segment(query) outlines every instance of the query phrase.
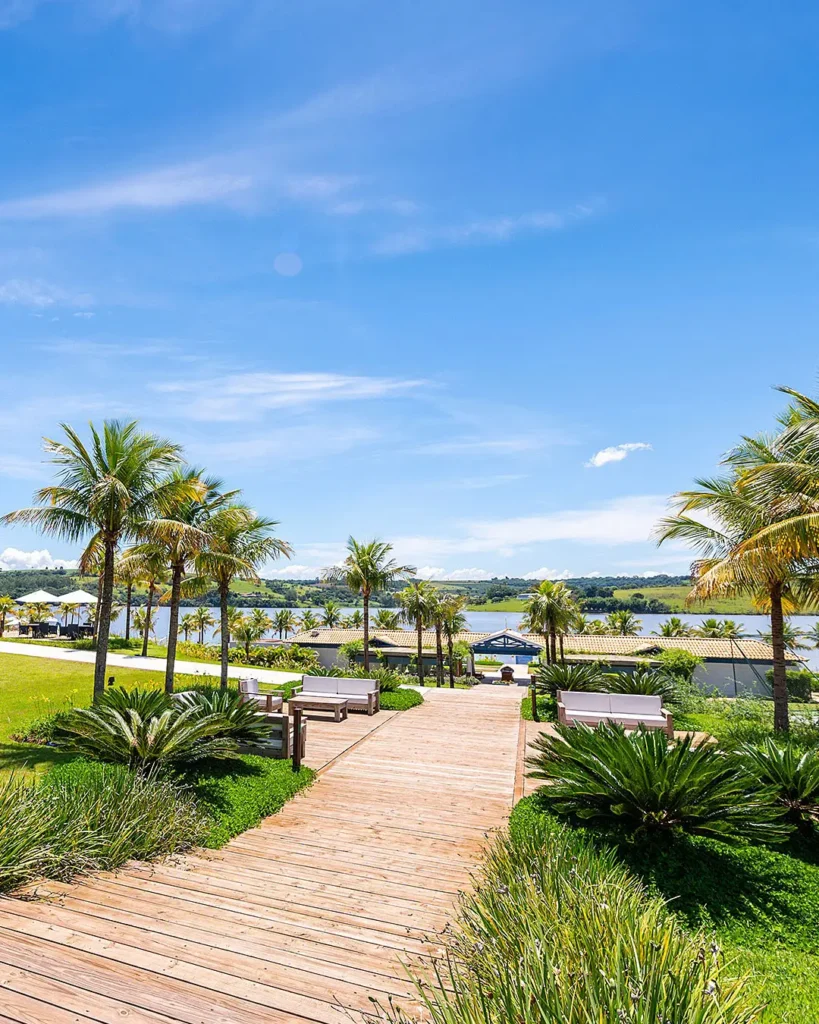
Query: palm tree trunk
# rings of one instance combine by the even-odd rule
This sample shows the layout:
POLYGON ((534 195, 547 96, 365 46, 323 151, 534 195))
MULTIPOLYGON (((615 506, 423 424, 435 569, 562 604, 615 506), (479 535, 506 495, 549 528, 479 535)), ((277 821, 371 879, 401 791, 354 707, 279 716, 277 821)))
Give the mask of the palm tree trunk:
POLYGON ((148 651, 148 643, 151 624, 152 603, 154 592, 154 584, 150 583, 148 590, 148 595, 145 620, 143 634, 142 657, 147 657, 148 651))
POLYGON ((104 578, 105 566, 103 572, 98 577, 98 599, 95 609, 93 633, 94 639, 97 639, 98 635, 99 625, 102 603, 102 593, 104 582, 104 578))
POLYGON ((420 616, 416 619, 417 641, 417 668, 419 684, 422 688, 424 685, 423 652, 423 621, 420 616))
POLYGON ((550 632, 551 646, 551 657, 552 663, 556 663, 557 661, 556 631, 552 628, 550 632))
POLYGON ((774 732, 789 732, 789 719, 784 634, 784 621, 782 605, 782 584, 778 583, 771 587, 770 593, 771 603, 771 636, 773 652, 773 689, 774 711, 774 732))
POLYGON ((130 639, 131 617, 132 590, 133 584, 129 583, 127 586, 126 599, 126 614, 125 637, 126 642, 130 639))
POLYGON ((448 642, 449 672, 449 684, 450 688, 455 688, 454 663, 454 648, 452 636, 449 633, 447 638, 448 642))
POLYGON ((444 665, 442 639, 442 632, 440 623, 436 623, 436 687, 442 687, 444 679, 444 665))
POLYGON ((169 694, 173 693, 175 664, 177 645, 179 617, 179 608, 182 577, 184 569, 184 563, 173 564, 172 573, 172 581, 169 613, 165 681, 165 692, 169 694))
POLYGON ((561 632, 559 636, 559 640, 560 658, 561 664, 565 664, 564 643, 564 636, 561 632))
POLYGON ((4 634, 6 617, 6 613, 4 611, 0 617, 0 638, 2 638, 4 634))
POLYGON ((111 610, 113 601, 115 542, 111 539, 105 539, 105 545, 101 592, 98 596, 97 610, 96 649, 93 692, 95 701, 104 693, 106 667, 110 629, 111 610))
POLYGON ((229 649, 228 628, 228 607, 229 585, 220 583, 220 661, 221 665, 220 672, 220 687, 225 690, 228 685, 228 653, 229 649))
POLYGON ((365 672, 369 672, 370 665, 369 654, 369 594, 365 589, 362 593, 363 599, 363 618, 364 640, 363 662, 365 672))

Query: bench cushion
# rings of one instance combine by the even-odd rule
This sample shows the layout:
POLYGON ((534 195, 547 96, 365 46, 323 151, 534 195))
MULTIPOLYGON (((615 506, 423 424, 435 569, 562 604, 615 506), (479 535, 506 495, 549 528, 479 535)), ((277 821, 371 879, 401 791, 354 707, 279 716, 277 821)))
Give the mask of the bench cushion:
POLYGON ((582 711, 595 711, 606 713, 610 710, 610 695, 605 693, 578 691, 568 691, 564 690, 559 692, 559 700, 564 706, 567 712, 582 711))
POLYGON ((612 712, 621 715, 633 715, 641 717, 648 715, 660 716, 662 706, 662 697, 653 695, 619 694, 610 694, 610 706, 612 712))
POLYGON ((338 684, 341 680, 336 677, 316 677, 305 675, 302 679, 302 691, 303 695, 314 694, 328 696, 334 696, 338 694, 338 684))
POLYGON ((373 692, 377 692, 379 688, 376 680, 357 678, 338 678, 336 681, 338 685, 338 691, 339 695, 351 695, 366 696, 366 694, 373 692))

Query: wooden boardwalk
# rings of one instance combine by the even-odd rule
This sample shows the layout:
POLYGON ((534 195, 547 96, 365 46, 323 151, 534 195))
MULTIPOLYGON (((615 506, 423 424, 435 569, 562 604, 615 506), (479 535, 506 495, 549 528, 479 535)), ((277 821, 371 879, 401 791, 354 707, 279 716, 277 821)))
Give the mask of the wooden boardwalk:
POLYGON ((183 1022, 189 1024, 271 1024, 298 1022, 348 1024, 390 998, 409 1009, 415 1004, 401 964, 407 957, 436 955, 435 933, 447 922, 459 890, 466 888, 488 831, 503 824, 512 802, 520 753, 519 691, 483 686, 471 691, 427 690, 425 706, 400 715, 351 716, 349 729, 332 740, 332 723, 310 723, 327 766, 317 784, 259 827, 238 837, 221 851, 204 851, 155 865, 135 865, 71 885, 52 883, 38 887, 45 899, 0 899, 0 1024, 83 1024, 88 1021, 183 1022))

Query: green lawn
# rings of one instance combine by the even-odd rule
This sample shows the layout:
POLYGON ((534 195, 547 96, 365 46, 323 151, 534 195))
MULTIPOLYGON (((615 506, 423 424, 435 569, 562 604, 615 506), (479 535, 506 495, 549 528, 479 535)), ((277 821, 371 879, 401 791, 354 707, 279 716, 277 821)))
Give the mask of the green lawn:
POLYGON ((629 600, 636 593, 642 594, 646 599, 655 599, 668 605, 674 613, 685 612, 693 614, 703 614, 707 613, 745 615, 756 614, 747 597, 723 598, 714 598, 705 603, 686 607, 685 599, 691 588, 684 586, 652 587, 625 589, 614 589, 613 596, 621 600, 629 600))
POLYGON ((510 598, 502 601, 488 602, 481 604, 471 604, 467 606, 467 611, 482 612, 514 612, 523 613, 526 604, 521 600, 510 598))
MULTIPOLYGON (((93 665, 69 663, 20 655, 0 654, 0 773, 15 769, 37 772, 66 758, 51 747, 13 742, 13 734, 23 733, 33 720, 73 705, 86 705, 91 702, 93 689, 93 665)), ((116 686, 150 688, 164 686, 164 672, 115 667, 110 668, 107 676, 114 676, 116 686)), ((178 685, 191 682, 195 677, 181 674, 175 677, 178 685)))

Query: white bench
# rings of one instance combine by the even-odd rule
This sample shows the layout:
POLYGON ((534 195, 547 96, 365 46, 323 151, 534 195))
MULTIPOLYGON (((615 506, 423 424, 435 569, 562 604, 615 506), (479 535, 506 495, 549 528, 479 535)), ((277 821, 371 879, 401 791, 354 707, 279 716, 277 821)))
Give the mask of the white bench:
POLYGON ((673 718, 670 712, 662 707, 662 697, 653 695, 619 694, 558 690, 558 723, 568 726, 574 725, 580 722, 593 728, 603 721, 617 722, 627 728, 635 728, 640 725, 650 728, 662 729, 673 738, 673 718))
POLYGON ((348 710, 366 710, 368 715, 372 715, 380 710, 380 698, 378 682, 371 679, 336 677, 317 677, 304 675, 301 683, 294 688, 294 695, 306 697, 338 697, 346 699, 348 710))
POLYGON ((283 700, 281 696, 270 693, 260 693, 257 679, 252 677, 239 680, 239 688, 241 703, 256 703, 259 708, 259 713, 268 714, 281 711, 283 706, 283 700))

